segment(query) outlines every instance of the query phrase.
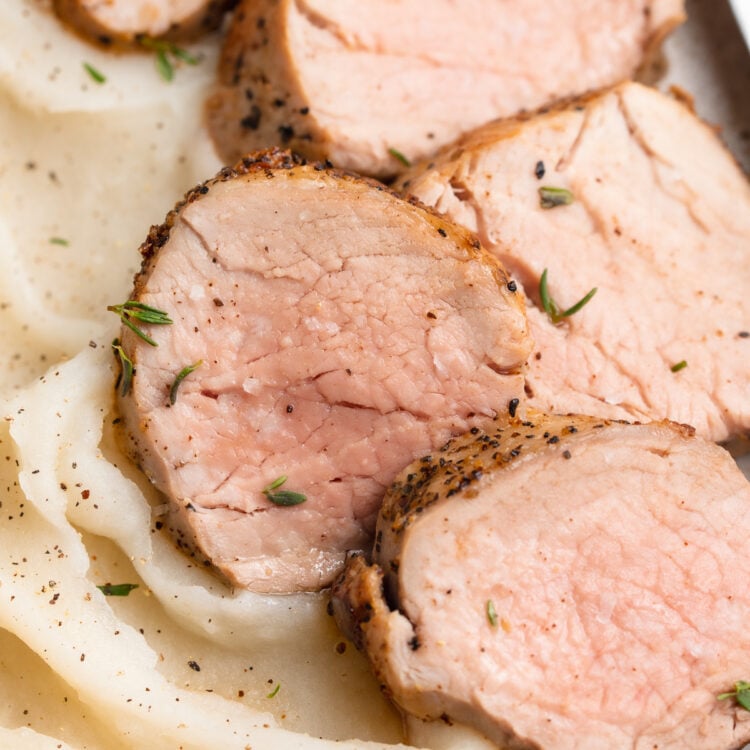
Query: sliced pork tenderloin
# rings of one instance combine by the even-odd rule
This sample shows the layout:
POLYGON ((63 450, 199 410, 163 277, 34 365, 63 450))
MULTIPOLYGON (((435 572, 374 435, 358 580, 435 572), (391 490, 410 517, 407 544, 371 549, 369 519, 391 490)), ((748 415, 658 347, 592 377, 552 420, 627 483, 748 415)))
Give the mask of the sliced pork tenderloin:
POLYGON ((403 169, 401 159, 423 157, 476 125, 631 77, 653 47, 684 17, 682 0, 581 0, 557 4, 542 0, 475 0, 459 3, 450 0, 386 2, 379 0, 244 0, 237 8, 225 42, 220 65, 218 85, 206 104, 209 128, 221 157, 229 164, 248 151, 281 143, 311 158, 332 160, 336 166, 382 177, 403 169))
POLYGON ((529 321, 536 348, 527 373, 529 404, 544 412, 572 412, 644 420, 666 418, 693 425, 701 435, 720 442, 750 432, 750 184, 714 132, 680 102, 640 84, 628 83, 534 117, 502 121, 486 126, 441 152, 431 163, 417 166, 396 185, 476 232, 484 244, 521 280, 529 300, 529 321), (555 324, 542 307, 540 285, 544 269, 551 299, 565 311, 594 288, 598 290, 583 309, 555 324), (548 202, 561 204, 546 210, 543 205, 545 190, 548 202))
POLYGON ((53 0, 53 8, 58 17, 87 39, 106 46, 140 46, 142 38, 178 41, 191 40, 219 26, 226 12, 237 0, 104 0, 53 0))
POLYGON ((378 521, 373 565, 353 556, 334 587, 334 611, 340 624, 367 655, 384 689, 404 711, 419 718, 472 725, 503 749, 524 750, 712 750, 733 749, 750 740, 750 713, 729 699, 716 698, 750 676, 750 582, 742 573, 750 547, 750 486, 726 450, 693 434, 690 428, 667 422, 632 424, 578 416, 529 415, 524 419, 499 420, 493 429, 463 436, 404 469, 387 493, 378 521))
POLYGON ((249 158, 191 192, 143 246, 144 261, 131 299, 165 313, 172 322, 161 326, 130 320, 158 345, 154 346, 123 326, 122 353, 136 370, 130 388, 118 399, 132 453, 171 503, 171 526, 189 548, 197 549, 236 585, 270 592, 316 589, 331 582, 349 550, 368 546, 383 493, 401 467, 477 422, 513 407, 523 395, 523 364, 530 350, 522 298, 499 264, 470 233, 395 195, 378 183, 302 162, 286 152, 272 151, 249 158), (301 499, 290 492, 307 498, 293 507, 277 504, 301 499))

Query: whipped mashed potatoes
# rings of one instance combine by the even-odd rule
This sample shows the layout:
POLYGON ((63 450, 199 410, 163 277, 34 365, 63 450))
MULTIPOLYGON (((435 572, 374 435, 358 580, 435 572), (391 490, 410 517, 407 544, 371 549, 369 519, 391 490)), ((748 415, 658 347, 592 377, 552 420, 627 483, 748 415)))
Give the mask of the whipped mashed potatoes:
POLYGON ((136 469, 117 449, 113 433, 113 388, 115 363, 110 347, 119 322, 105 307, 126 300, 140 259, 138 248, 152 224, 159 223, 187 188, 214 174, 220 165, 202 128, 202 102, 214 73, 218 37, 190 47, 201 63, 177 68, 172 83, 161 78, 150 54, 113 55, 82 42, 59 24, 45 1, 7 0, 0 5, 0 375, 0 487, 0 748, 71 748, 75 750, 285 748, 339 748, 389 747, 402 740, 401 719, 382 697, 364 661, 338 632, 326 609, 326 594, 268 597, 230 589, 178 551, 158 528, 163 503, 136 469), (105 596, 98 585, 138 584, 127 596, 105 596), (97 83, 83 65, 89 64, 107 80, 97 83))

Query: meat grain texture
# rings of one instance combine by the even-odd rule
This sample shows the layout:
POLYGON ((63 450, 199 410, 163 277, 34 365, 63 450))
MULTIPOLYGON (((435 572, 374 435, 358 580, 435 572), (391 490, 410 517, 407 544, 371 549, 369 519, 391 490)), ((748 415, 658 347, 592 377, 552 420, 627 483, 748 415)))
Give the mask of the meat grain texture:
POLYGON ((643 425, 611 422, 580 416, 531 415, 527 419, 501 420, 489 431, 465 435, 405 469, 388 492, 378 522, 373 565, 353 556, 334 588, 335 613, 340 624, 365 651, 386 692, 406 712, 420 718, 471 724, 499 746, 513 750, 668 750, 728 750, 750 740, 750 715, 731 701, 716 699, 750 674, 750 584, 743 574, 750 538, 750 485, 725 449, 693 435, 692 429, 665 421, 643 425))
POLYGON ((679 101, 634 82, 529 118, 510 119, 486 126, 445 148, 432 162, 417 166, 396 185, 476 232, 484 243, 522 282, 529 301, 529 325, 536 345, 527 376, 528 403, 543 412, 586 413, 607 417, 645 420, 666 418, 693 425, 701 435, 719 441, 750 434, 750 184, 714 132, 679 101), (541 307, 540 280, 546 268, 550 296, 565 310, 596 286, 598 292, 582 310, 555 325, 541 307), (572 204, 543 209, 539 190, 546 187, 563 188, 572 193, 572 204))
POLYGON ((284 151, 257 154, 192 191, 143 245, 144 265, 136 280, 133 298, 169 314, 172 325, 142 325, 159 346, 151 346, 125 327, 121 344, 136 369, 131 391, 119 399, 132 454, 171 503, 171 527, 187 548, 197 549, 235 584, 261 591, 314 590, 329 583, 343 563, 346 550, 368 547, 382 494, 402 466, 483 418, 491 417, 523 395, 522 366, 530 350, 522 297, 496 260, 482 249, 474 236, 371 181, 302 162, 284 151), (305 494, 306 501, 293 507, 277 506, 262 491, 284 475, 288 479, 278 490, 305 494), (183 368, 198 365, 178 384, 173 405, 169 396, 183 368))
POLYGON ((204 33, 219 26, 226 11, 234 4, 234 0, 53 0, 53 8, 58 17, 87 39, 104 45, 138 46, 142 38, 182 41, 194 39, 204 33))
POLYGON ((542 0, 472 0, 468 2, 400 0, 246 0, 238 5, 223 48, 217 88, 207 103, 208 126, 224 163, 231 163, 247 151, 280 143, 310 158, 331 160, 336 166, 382 177, 403 169, 397 153, 413 160, 431 153, 460 134, 500 116, 507 116, 631 77, 670 30, 684 19, 683 0, 579 0, 557 4, 542 0))

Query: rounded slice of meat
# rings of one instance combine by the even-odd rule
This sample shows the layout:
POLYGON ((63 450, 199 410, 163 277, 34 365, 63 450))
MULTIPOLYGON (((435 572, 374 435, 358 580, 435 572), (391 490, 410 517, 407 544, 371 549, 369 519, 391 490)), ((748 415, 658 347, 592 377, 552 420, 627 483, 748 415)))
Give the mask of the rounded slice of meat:
POLYGON ((594 414, 609 418, 648 420, 667 418, 694 426, 700 435, 719 441, 750 434, 750 264, 747 259, 750 242, 750 184, 714 132, 681 102, 637 83, 628 83, 555 110, 523 119, 503 121, 483 127, 406 176, 400 186, 459 223, 477 231, 482 242, 522 282, 529 301, 529 324, 536 346, 527 377, 529 405, 545 412, 594 414), (541 282, 545 269, 548 294, 561 310, 569 310, 594 287, 596 294, 579 312, 555 321, 542 307, 541 282))
POLYGON ((93 41, 106 45, 118 44, 123 45, 140 44, 139 40, 145 37, 151 39, 189 40, 220 25, 224 12, 237 0, 53 0, 53 7, 57 15, 82 35, 93 41))
POLYGON ((545 0, 402 0, 395 2, 373 0, 244 0, 235 12, 222 53, 218 84, 207 104, 208 126, 222 159, 229 164, 251 150, 281 143, 311 158, 332 160, 336 166, 383 177, 403 170, 403 161, 427 156, 465 131, 501 116, 507 116, 631 77, 662 38, 684 19, 683 0, 582 0, 556 4, 545 0))
POLYGON ((144 262, 132 300, 161 312, 173 322, 157 325, 142 321, 150 315, 135 307, 135 323, 157 346, 123 327, 122 352, 136 369, 129 392, 119 398, 133 452, 153 482, 171 499, 172 527, 236 584, 262 591, 314 590, 330 582, 343 563, 345 551, 368 546, 383 492, 403 465, 478 421, 514 407, 523 392, 522 367, 530 349, 522 299, 502 268, 471 235, 376 183, 295 160, 286 151, 258 154, 192 191, 143 246, 144 262))
POLYGON ((554 417, 528 415, 455 440, 405 469, 387 494, 378 522, 373 566, 354 556, 334 588, 335 612, 340 623, 365 651, 385 689, 402 709, 420 718, 469 723, 501 747, 535 750, 646 750, 676 748, 728 750, 750 740, 750 714, 731 699, 716 699, 750 676, 750 583, 743 573, 750 536, 750 486, 726 450, 673 423, 627 424, 574 416, 554 417))

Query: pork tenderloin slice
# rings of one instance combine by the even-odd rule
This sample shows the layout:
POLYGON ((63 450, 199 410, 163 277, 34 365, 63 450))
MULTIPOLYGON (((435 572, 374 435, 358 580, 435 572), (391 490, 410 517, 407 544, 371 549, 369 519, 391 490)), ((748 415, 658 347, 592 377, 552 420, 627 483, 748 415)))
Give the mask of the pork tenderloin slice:
POLYGON ((523 301, 498 262, 482 249, 474 236, 371 181, 305 163, 283 151, 259 153, 192 191, 143 245, 143 263, 132 298, 169 314, 172 325, 142 325, 159 346, 152 346, 124 327, 121 344, 136 370, 131 390, 119 400, 132 453, 171 503, 171 528, 190 549, 197 549, 236 585, 269 592, 316 589, 329 583, 342 565, 346 550, 368 547, 382 494, 402 466, 480 420, 490 418, 523 396, 522 366, 530 350, 523 301), (262 491, 283 475, 289 478, 279 490, 304 494, 307 500, 293 507, 279 507, 262 491), (169 394, 184 367, 196 367, 179 382, 173 405, 169 394))
POLYGON ((750 713, 716 697, 750 674, 750 582, 742 573, 750 539, 750 486, 726 450, 673 423, 627 424, 576 416, 530 416, 501 422, 490 431, 464 436, 404 469, 387 493, 379 519, 372 566, 361 555, 352 559, 333 589, 336 618, 366 653, 385 689, 403 710, 422 718, 473 724, 502 748, 713 750, 736 748, 750 739, 750 713))
POLYGON ((542 411, 588 413, 607 417, 645 420, 666 418, 693 425, 702 436, 719 441, 750 434, 750 266, 750 184, 714 132, 680 102, 640 84, 629 83, 533 117, 503 121, 481 128, 441 153, 430 165, 417 165, 397 186, 475 231, 485 245, 522 281, 529 304, 529 324, 536 344, 527 375, 529 404, 542 411), (540 307, 539 286, 545 268, 551 295, 564 310, 596 286, 596 295, 582 310, 556 326, 540 307), (560 187, 570 191, 575 202, 546 210, 540 206, 539 188, 560 187))
POLYGON ((428 155, 467 130, 500 116, 506 116, 631 77, 652 48, 684 17, 683 0, 586 0, 556 4, 541 0, 472 0, 458 4, 449 0, 386 2, 379 0, 244 0, 236 10, 223 47, 217 86, 207 103, 207 124, 220 154, 228 164, 250 150, 282 143, 311 158, 332 160, 335 165, 382 177, 404 168, 393 149, 412 160, 428 155))
POLYGON ((138 46, 143 37, 176 41, 191 40, 219 26, 225 13, 237 0, 53 0, 53 8, 58 17, 87 39, 105 45, 138 46))

